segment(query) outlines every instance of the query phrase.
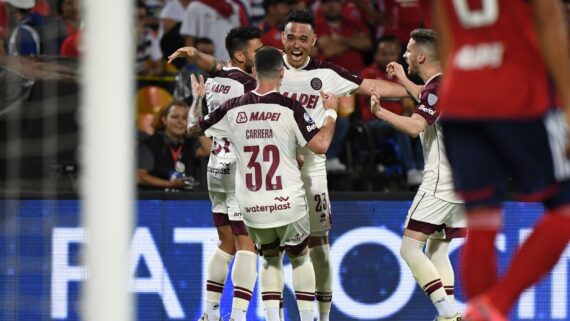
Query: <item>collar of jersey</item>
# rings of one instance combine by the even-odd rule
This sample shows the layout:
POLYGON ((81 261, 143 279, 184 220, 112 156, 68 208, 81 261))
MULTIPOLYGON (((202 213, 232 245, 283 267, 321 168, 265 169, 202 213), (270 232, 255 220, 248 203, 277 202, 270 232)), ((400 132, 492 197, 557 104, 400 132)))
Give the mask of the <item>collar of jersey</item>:
POLYGON ((273 90, 268 92, 264 94, 261 94, 256 91, 257 90, 252 90, 251 92, 256 95, 259 96, 265 96, 269 94, 275 93, 279 93, 279 91, 273 90))
POLYGON ((246 73, 245 71, 238 67, 232 66, 224 66, 222 69, 226 71, 232 70, 236 70, 242 72, 242 73, 246 73))
POLYGON ((428 84, 430 82, 435 78, 442 75, 444 73, 440 72, 435 74, 431 77, 425 82, 424 86, 428 84))
POLYGON ((283 57, 284 64, 287 69, 294 70, 302 70, 310 63, 311 59, 308 55, 307 60, 305 64, 299 68, 296 68, 292 66, 288 63, 287 56, 288 55, 284 54, 283 57))

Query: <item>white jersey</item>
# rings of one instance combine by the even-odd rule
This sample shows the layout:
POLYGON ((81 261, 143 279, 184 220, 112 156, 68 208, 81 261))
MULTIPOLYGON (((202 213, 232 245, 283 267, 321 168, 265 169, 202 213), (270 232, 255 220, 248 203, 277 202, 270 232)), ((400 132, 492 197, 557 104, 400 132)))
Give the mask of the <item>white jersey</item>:
POLYGON ((296 158, 296 147, 305 145, 319 130, 311 118, 297 101, 287 98, 275 91, 262 95, 252 91, 240 97, 229 100, 213 112, 200 119, 200 125, 208 136, 223 137, 231 139, 236 151, 237 157, 236 194, 245 224, 257 228, 274 228, 295 222, 308 214, 304 188, 296 158))
POLYGON ((441 126, 438 121, 439 113, 437 106, 438 97, 437 93, 442 74, 437 74, 427 81, 420 95, 420 100, 416 106, 415 113, 423 117, 427 122, 429 126, 420 134, 422 144, 425 163, 422 183, 418 189, 442 200, 454 203, 462 203, 459 197, 455 194, 454 189, 452 173, 446 154, 441 126))
MULTIPOLYGON (((282 81, 280 90, 283 95, 299 101, 313 119, 319 128, 323 125, 325 118, 325 111, 320 94, 321 90, 331 93, 337 96, 345 96, 350 94, 358 89, 362 82, 362 78, 353 74, 341 67, 331 63, 310 58, 305 65, 297 69, 288 64, 286 57, 284 54, 285 74, 282 81)), ((325 155, 318 155, 306 148, 300 151, 305 157, 305 163, 302 169, 304 173, 311 173, 320 172, 326 176, 325 159, 325 155)))
POLYGON ((209 38, 214 42, 215 50, 215 57, 224 60, 229 60, 229 55, 225 46, 225 38, 230 29, 240 26, 239 6, 231 1, 227 2, 233 7, 233 14, 226 18, 213 8, 199 1, 192 1, 186 9, 186 16, 182 23, 180 30, 180 34, 184 36, 189 36, 197 38, 201 38, 205 37, 209 38))
MULTIPOLYGON (((239 68, 233 67, 226 67, 212 74, 205 83, 206 91, 206 100, 208 108, 208 113, 212 112, 229 99, 241 96, 245 93, 253 90, 256 86, 256 80, 239 68)), ((226 138, 213 137, 213 144, 207 168, 207 174, 208 190, 218 192, 234 192, 235 188, 235 167, 236 157, 230 141, 226 138)))

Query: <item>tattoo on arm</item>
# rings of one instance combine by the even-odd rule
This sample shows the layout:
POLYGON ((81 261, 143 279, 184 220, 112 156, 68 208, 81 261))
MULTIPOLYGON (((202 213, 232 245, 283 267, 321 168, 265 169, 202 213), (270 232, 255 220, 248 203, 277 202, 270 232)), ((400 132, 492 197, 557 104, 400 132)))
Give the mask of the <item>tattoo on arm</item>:
POLYGON ((204 97, 194 97, 188 116, 188 133, 192 136, 201 136, 205 134, 201 127, 199 123, 199 119, 203 116, 202 111, 202 102, 204 97))

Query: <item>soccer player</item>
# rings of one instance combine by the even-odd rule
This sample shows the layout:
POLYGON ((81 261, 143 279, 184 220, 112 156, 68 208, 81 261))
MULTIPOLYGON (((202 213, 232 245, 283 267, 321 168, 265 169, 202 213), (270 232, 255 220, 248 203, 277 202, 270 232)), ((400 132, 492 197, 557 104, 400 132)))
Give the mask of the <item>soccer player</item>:
POLYGON ((439 97, 442 114, 445 144, 453 171, 455 187, 466 203, 469 235, 462 251, 463 280, 468 302, 465 319, 472 321, 487 320, 508 320, 509 312, 521 293, 548 273, 555 264, 566 247, 570 238, 570 164, 567 158, 568 123, 570 107, 570 59, 568 55, 568 38, 563 18, 563 11, 559 0, 484 0, 479 7, 472 7, 468 1, 434 1, 445 71, 439 97), (504 275, 498 276, 494 244, 496 235, 502 228, 501 202, 504 196, 506 177, 511 177, 515 192, 522 201, 542 201, 547 211, 513 257, 504 275))
MULTIPOLYGON (((219 138, 214 136, 212 148, 207 169, 207 178, 209 194, 212 205, 212 212, 213 220, 218 232, 220 243, 210 258, 206 284, 206 310, 200 320, 220 320, 220 313, 219 306, 230 263, 235 254, 235 258, 232 270, 232 279, 234 290, 231 318, 235 321, 244 321, 257 277, 257 255, 254 244, 247 233, 235 194, 235 182, 236 156, 234 148, 227 138, 219 138)), ((229 66, 212 73, 206 84, 206 101, 209 112, 213 112, 223 103, 232 98, 240 96, 256 88, 256 80, 250 75, 253 64, 254 52, 262 46, 260 39, 260 30, 256 27, 238 27, 230 30, 225 39, 227 50, 231 58, 229 66)))
POLYGON ((390 76, 394 77, 412 93, 417 93, 417 103, 414 113, 410 116, 399 115, 383 108, 380 103, 380 96, 374 92, 371 98, 371 110, 375 116, 391 124, 397 129, 412 137, 420 136, 424 153, 425 165, 423 179, 407 215, 400 253, 410 268, 416 280, 437 309, 439 315, 435 320, 461 320, 461 316, 453 305, 454 281, 454 272, 448 256, 449 242, 454 238, 465 237, 466 233, 464 212, 462 203, 454 193, 452 175, 443 144, 442 130, 438 120, 440 114, 438 103, 438 90, 442 75, 442 69, 438 55, 437 36, 433 30, 417 29, 411 32, 404 57, 408 65, 408 75, 418 75, 426 85, 422 88, 413 83, 407 78, 402 66, 395 62, 388 63, 387 70, 390 76))
MULTIPOLYGON (((305 145, 313 151, 320 154, 325 153, 332 139, 338 101, 334 95, 321 93, 326 112, 324 123, 319 129, 298 101, 282 96, 278 91, 284 72, 282 56, 279 50, 272 47, 264 47, 256 52, 253 71, 257 81, 256 89, 242 96, 231 99, 204 117, 200 117, 200 109, 194 104, 191 113, 189 131, 197 134, 203 131, 209 136, 228 138, 233 142, 237 156, 236 186, 244 186, 236 190, 236 195, 250 235, 263 257, 262 269, 265 273, 260 274, 261 289, 267 321, 280 321, 279 306, 283 284, 283 273, 282 258, 279 254, 283 249, 287 252, 293 268, 293 284, 302 321, 313 320, 315 277, 308 249, 310 229, 306 198, 296 158, 296 147, 305 145)), ((192 74, 194 102, 201 100, 201 90, 192 74)))
MULTIPOLYGON (((374 87, 381 96, 402 97, 408 96, 406 89, 399 84, 379 79, 364 79, 352 74, 345 69, 331 63, 314 59, 309 56, 311 50, 316 44, 316 36, 314 30, 314 17, 310 11, 300 10, 294 10, 288 15, 286 25, 282 35, 285 52, 283 58, 285 66, 285 73, 280 90, 283 95, 299 101, 314 120, 317 127, 321 126, 324 120, 325 111, 320 94, 321 90, 332 93, 337 96, 344 96, 354 93, 364 94, 370 96, 374 87)), ((310 254, 315 269, 318 307, 319 311, 319 321, 328 321, 330 313, 332 296, 332 267, 329 259, 330 247, 328 237, 328 233, 331 227, 331 208, 329 200, 325 162, 325 155, 319 155, 304 147, 300 152, 304 159, 304 164, 302 168, 302 177, 307 195, 311 223, 310 254)), ((197 60, 198 65, 204 70, 210 70, 223 63, 215 61, 213 57, 198 53, 194 47, 184 47, 179 49, 169 57, 169 62, 178 57, 189 57, 197 60)))

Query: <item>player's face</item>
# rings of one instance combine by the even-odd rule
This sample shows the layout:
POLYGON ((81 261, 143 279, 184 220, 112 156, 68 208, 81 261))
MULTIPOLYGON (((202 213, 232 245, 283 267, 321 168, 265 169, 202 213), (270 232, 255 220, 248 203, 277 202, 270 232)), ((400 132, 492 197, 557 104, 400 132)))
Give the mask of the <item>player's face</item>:
POLYGON ((245 52, 245 64, 244 68, 247 73, 251 73, 254 63, 254 59, 255 53, 258 49, 262 47, 263 45, 260 39, 252 39, 248 41, 248 45, 245 52))
POLYGON ((310 52, 316 41, 316 37, 312 28, 309 24, 291 22, 286 25, 282 35, 282 39, 287 58, 288 63, 292 66, 296 68, 302 67, 306 62, 310 53, 310 52))
POLYGON ((401 50, 399 45, 392 41, 383 41, 378 44, 377 50, 374 57, 375 61, 380 67, 383 71, 386 67, 390 62, 398 61, 401 50))
POLYGON ((408 73, 409 75, 413 75, 418 73, 418 67, 419 65, 417 61, 418 52, 417 45, 413 39, 410 39, 407 45, 406 50, 406 51, 403 56, 406 61, 408 65, 408 73))
POLYGON ((187 118, 189 110, 186 106, 180 106, 174 105, 176 106, 171 107, 168 114, 162 118, 165 126, 165 131, 167 135, 178 138, 183 137, 186 132, 187 122, 187 118))

